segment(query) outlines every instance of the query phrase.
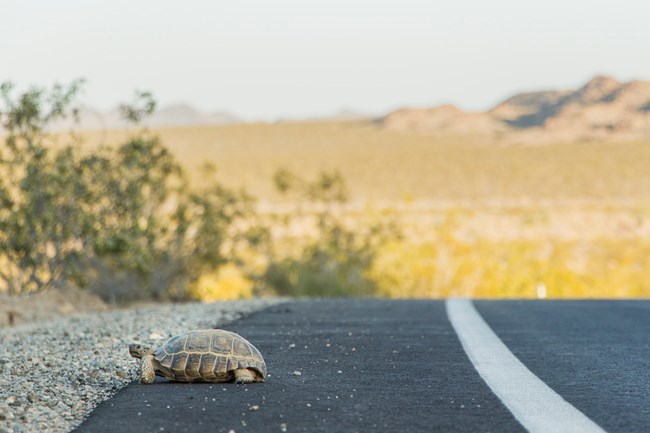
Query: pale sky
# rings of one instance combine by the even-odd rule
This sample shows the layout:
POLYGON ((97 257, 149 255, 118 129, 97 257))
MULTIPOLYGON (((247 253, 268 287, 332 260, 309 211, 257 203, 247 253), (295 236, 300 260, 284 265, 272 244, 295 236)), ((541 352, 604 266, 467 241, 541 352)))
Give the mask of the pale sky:
POLYGON ((621 79, 650 79, 650 2, 645 0, 182 0, 0 0, 0 81, 12 80, 20 86, 65 83, 82 76, 87 79, 83 101, 104 111, 130 99, 135 90, 151 90, 162 106, 183 101, 205 111, 225 110, 248 119, 272 119, 326 114, 349 108, 377 115, 402 106, 429 106, 451 102, 467 110, 485 110, 514 92, 577 87, 596 74, 609 74, 621 79))

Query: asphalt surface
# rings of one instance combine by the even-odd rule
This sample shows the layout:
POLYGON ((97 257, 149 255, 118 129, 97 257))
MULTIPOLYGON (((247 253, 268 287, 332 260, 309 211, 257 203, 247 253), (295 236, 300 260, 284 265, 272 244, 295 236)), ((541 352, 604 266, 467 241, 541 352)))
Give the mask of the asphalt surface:
POLYGON ((608 432, 650 432, 650 301, 483 301, 474 303, 480 314, 515 356, 521 361, 537 376, 575 407, 608 432))
MULTIPOLYGON (((159 378, 151 386, 134 383, 100 406, 76 431, 82 432, 379 432, 520 432, 525 430, 475 371, 446 316, 444 301, 368 300, 295 301, 258 312, 226 327, 250 340, 265 357, 270 375, 266 382, 246 385, 171 383, 159 378)), ((509 349, 535 374, 569 402, 609 432, 650 432, 650 301, 622 302, 596 301, 476 301, 476 308, 509 349)))

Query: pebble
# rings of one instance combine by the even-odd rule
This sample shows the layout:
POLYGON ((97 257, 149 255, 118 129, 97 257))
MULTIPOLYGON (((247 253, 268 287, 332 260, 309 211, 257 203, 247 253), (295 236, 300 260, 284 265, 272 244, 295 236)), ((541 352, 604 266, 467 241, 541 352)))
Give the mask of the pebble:
POLYGON ((282 302, 281 298, 227 302, 172 304, 134 308, 71 316, 39 323, 31 323, 10 327, 0 327, 0 433, 60 433, 72 431, 98 405, 138 378, 139 364, 128 353, 128 344, 134 342, 158 346, 161 341, 160 337, 176 335, 194 329, 211 328, 224 325, 240 318, 245 314, 282 302))

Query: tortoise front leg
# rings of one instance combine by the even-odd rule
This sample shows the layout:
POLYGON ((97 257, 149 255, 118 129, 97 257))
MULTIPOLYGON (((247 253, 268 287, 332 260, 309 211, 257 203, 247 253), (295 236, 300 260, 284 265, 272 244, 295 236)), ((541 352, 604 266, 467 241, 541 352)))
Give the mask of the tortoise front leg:
POLYGON ((140 383, 145 384, 150 384, 154 381, 155 375, 155 370, 153 366, 152 362, 154 358, 153 355, 146 355, 142 357, 140 383))

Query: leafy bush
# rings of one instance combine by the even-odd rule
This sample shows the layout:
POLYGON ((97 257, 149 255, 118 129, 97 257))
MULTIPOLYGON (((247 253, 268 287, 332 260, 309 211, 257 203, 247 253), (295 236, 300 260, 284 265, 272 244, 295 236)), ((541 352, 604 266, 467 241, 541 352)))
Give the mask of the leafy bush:
POLYGON ((322 172, 314 181, 306 181, 285 169, 281 169, 274 176, 275 187, 283 194, 292 196, 293 202, 300 203, 289 214, 276 217, 274 224, 284 226, 287 233, 306 220, 311 227, 311 237, 303 233, 293 237, 289 235, 275 241, 269 252, 268 265, 262 277, 263 286, 278 294, 301 296, 367 296, 376 294, 378 287, 368 273, 373 265, 380 246, 391 240, 399 238, 400 233, 393 221, 384 217, 366 224, 347 220, 344 209, 348 196, 347 188, 344 179, 338 171, 322 172))
MULTIPOLYGON (((248 233, 254 233, 241 223, 252 211, 252 200, 247 196, 224 187, 214 180, 207 179, 202 190, 190 190, 183 169, 159 139, 146 130, 137 130, 127 142, 117 147, 87 151, 74 144, 61 145, 47 129, 51 122, 76 112, 69 107, 82 84, 77 81, 67 88, 56 86, 49 92, 35 87, 13 99, 11 84, 3 84, 0 91, 4 106, 0 115, 6 134, 0 161, 0 282, 10 294, 40 290, 70 284, 89 286, 105 298, 115 302, 139 298, 182 299, 188 297, 188 287, 207 271, 213 270, 226 263, 238 244, 249 242, 248 233)), ((138 93, 134 104, 122 106, 125 117, 136 123, 155 109, 155 102, 149 93, 138 93)))

